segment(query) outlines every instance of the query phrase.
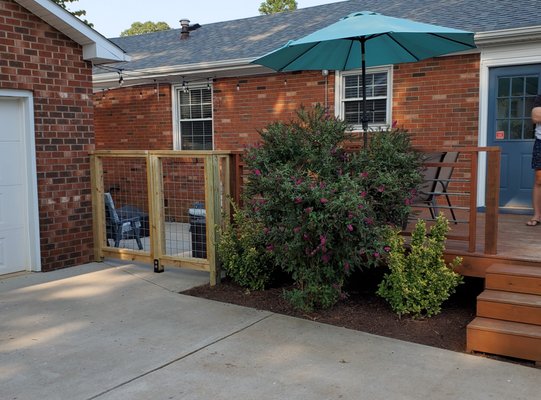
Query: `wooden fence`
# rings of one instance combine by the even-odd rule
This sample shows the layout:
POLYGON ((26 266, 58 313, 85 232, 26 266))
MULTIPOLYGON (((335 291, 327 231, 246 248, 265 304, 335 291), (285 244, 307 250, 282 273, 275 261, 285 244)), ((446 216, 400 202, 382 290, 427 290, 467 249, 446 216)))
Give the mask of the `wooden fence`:
POLYGON ((196 151, 192 152, 160 151, 96 151, 91 153, 94 226, 95 258, 101 260, 108 257, 152 263, 156 272, 162 272, 165 265, 206 271, 210 272, 210 284, 214 285, 219 282, 219 268, 216 255, 217 228, 222 222, 222 216, 230 214, 229 199, 231 192, 231 182, 238 181, 232 174, 231 152, 222 151, 196 151), (112 199, 113 205, 106 204, 106 199, 112 199), (118 230, 115 226, 114 216, 118 221, 118 230))
MULTIPOLYGON (((240 204, 246 173, 241 152, 213 151, 186 152, 166 151, 96 151, 91 153, 95 248, 95 259, 102 260, 104 256, 152 263, 156 272, 162 271, 165 265, 209 271, 212 286, 219 281, 219 269, 216 255, 217 229, 222 223, 222 216, 230 216, 229 198, 240 204), (135 217, 139 220, 142 249, 137 245, 132 234, 122 238, 118 244, 112 239, 104 198, 106 193, 110 194, 121 217, 129 219, 135 217)), ((417 149, 425 153, 459 152, 459 157, 453 162, 436 161, 427 163, 426 167, 451 168, 453 172, 449 179, 445 195, 451 200, 449 204, 442 193, 436 193, 436 203, 417 203, 412 206, 413 211, 417 210, 418 215, 430 222, 431 218, 426 212, 437 203, 437 209, 447 214, 453 209, 459 216, 451 220, 452 231, 447 239, 466 243, 467 252, 474 253, 479 239, 477 231, 477 196, 479 184, 478 177, 480 154, 486 154, 486 162, 484 254, 497 255, 498 225, 498 204, 500 169, 500 149, 496 147, 451 147, 447 148, 427 148, 417 149)))

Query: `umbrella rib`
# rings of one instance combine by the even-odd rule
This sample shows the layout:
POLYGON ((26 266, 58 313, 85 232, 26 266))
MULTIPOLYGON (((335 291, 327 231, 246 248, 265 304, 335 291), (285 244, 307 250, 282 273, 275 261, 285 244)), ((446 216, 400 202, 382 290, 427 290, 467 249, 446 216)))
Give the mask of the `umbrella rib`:
POLYGON ((282 72, 280 71, 282 71, 288 67, 300 58, 304 56, 307 52, 311 50, 319 44, 319 42, 316 42, 308 49, 302 53, 297 56, 292 60, 285 65, 276 71, 282 72))
POLYGON ((406 52, 412 56, 416 61, 420 61, 420 59, 407 48, 400 43, 397 39, 392 36, 388 34, 386 35, 393 41, 401 48, 406 52))
POLYGON ((452 42, 466 46, 470 48, 475 48, 476 46, 462 41, 451 38, 435 33, 430 33, 430 35, 435 36, 439 38, 444 39, 448 41, 452 42))
POLYGON ((353 41, 350 41, 349 44, 348 57, 345 58, 344 64, 342 70, 346 70, 347 63, 349 59, 350 54, 351 56, 351 52, 353 45, 353 41))

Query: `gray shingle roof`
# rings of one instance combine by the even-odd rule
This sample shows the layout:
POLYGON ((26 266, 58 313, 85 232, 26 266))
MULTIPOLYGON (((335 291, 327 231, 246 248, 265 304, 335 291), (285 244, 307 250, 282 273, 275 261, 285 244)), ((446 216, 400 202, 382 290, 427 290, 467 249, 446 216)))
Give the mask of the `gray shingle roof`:
POLYGON ((180 40, 180 29, 176 29, 143 35, 110 39, 116 44, 126 51, 133 59, 130 63, 124 64, 123 68, 133 70, 244 59, 252 59, 263 55, 279 47, 288 41, 299 38, 328 25, 353 12, 368 10, 388 15, 475 32, 481 32, 541 25, 539 0, 351 0, 296 10, 296 11, 209 24, 191 32, 189 40, 180 40))

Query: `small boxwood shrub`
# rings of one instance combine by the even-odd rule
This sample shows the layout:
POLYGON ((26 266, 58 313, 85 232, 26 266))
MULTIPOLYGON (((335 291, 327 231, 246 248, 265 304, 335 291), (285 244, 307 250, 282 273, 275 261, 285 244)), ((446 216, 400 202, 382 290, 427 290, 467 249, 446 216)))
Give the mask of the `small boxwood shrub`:
POLYGON ((377 293, 388 301, 393 310, 400 316, 408 314, 414 317, 429 317, 440 313, 442 304, 455 290, 458 284, 462 283, 462 276, 452 271, 463 262, 458 256, 448 267, 443 258, 444 245, 449 228, 447 219, 441 213, 427 235, 425 220, 418 220, 413 232, 409 253, 406 251, 403 238, 398 230, 391 230, 389 237, 390 250, 388 258, 388 265, 390 272, 384 275, 384 280, 380 283, 377 293))

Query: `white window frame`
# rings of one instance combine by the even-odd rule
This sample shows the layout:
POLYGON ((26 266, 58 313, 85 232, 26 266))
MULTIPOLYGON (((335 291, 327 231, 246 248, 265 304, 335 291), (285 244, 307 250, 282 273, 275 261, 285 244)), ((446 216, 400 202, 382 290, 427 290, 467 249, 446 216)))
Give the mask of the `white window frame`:
MULTIPOLYGON (((385 123, 381 124, 369 123, 369 129, 386 129, 392 125, 392 101, 393 79, 393 71, 392 64, 388 66, 385 66, 369 68, 365 69, 367 74, 381 73, 383 72, 387 73, 387 102, 386 100, 387 117, 385 123)), ((335 71, 335 115, 339 118, 343 120, 345 119, 345 92, 344 77, 351 75, 361 75, 361 69, 355 69, 357 70, 343 71, 335 71)), ((362 127, 359 123, 355 125, 352 125, 353 131, 358 132, 362 131, 362 127)))
MULTIPOLYGON (((172 85, 173 113, 173 150, 182 150, 182 142, 180 118, 180 100, 178 95, 183 88, 183 85, 172 85)), ((215 147, 214 116, 214 100, 213 85, 210 83, 211 97, 211 103, 212 115, 211 119, 212 139, 212 151, 215 147)), ((190 82, 188 85, 188 90, 197 89, 201 89, 208 90, 208 82, 200 82, 194 83, 190 82)), ((200 120, 209 120, 205 118, 200 120)))

